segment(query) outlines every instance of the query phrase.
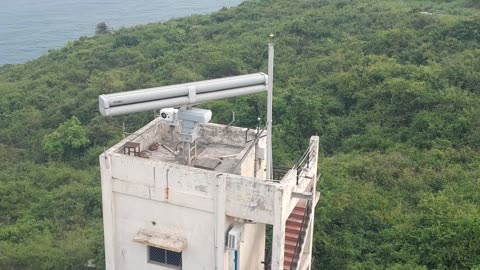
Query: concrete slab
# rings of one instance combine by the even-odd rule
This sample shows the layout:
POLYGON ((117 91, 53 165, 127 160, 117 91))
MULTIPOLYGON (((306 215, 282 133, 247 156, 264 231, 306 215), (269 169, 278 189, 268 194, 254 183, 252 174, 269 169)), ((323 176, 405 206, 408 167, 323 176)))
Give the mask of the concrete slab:
MULTIPOLYGON (((233 173, 235 167, 242 157, 240 155, 244 147, 230 145, 213 143, 207 144, 197 143, 197 159, 192 161, 192 166, 205 169, 229 173, 233 173)), ((163 142, 159 142, 159 146, 157 150, 151 151, 149 149, 150 155, 150 159, 154 161, 161 161, 184 165, 184 161, 182 153, 182 143, 175 141, 165 141, 163 142)))
POLYGON ((200 159, 194 163, 194 167, 210 170, 215 170, 215 169, 221 162, 221 160, 217 159, 205 158, 201 158, 203 159, 200 159))
POLYGON ((182 252, 186 248, 187 244, 187 240, 184 238, 179 236, 146 230, 140 230, 134 238, 133 241, 147 245, 168 250, 176 252, 182 252))

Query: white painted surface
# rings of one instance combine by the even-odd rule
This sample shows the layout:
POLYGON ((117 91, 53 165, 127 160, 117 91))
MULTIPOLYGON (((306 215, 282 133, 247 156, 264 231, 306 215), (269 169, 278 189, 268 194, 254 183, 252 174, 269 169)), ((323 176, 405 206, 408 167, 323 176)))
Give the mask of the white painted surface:
POLYGON ((109 155, 101 154, 99 158, 101 173, 102 202, 103 220, 104 229, 105 259, 106 269, 116 269, 115 259, 116 239, 115 220, 114 215, 115 211, 113 203, 113 191, 111 173, 111 161, 109 155))
POLYGON ((158 231, 162 233, 180 236, 187 239, 187 246, 182 254, 183 258, 183 269, 194 269, 209 270, 214 269, 214 244, 212 235, 214 232, 214 221, 213 214, 194 210, 190 208, 182 207, 121 194, 115 194, 115 209, 117 209, 116 226, 118 231, 117 236, 118 241, 116 247, 117 269, 121 270, 148 269, 164 269, 156 265, 148 263, 146 249, 145 245, 133 242, 133 240, 138 231, 145 228, 154 231, 158 231), (154 221, 156 225, 152 225, 154 221))
POLYGON ((244 238, 240 248, 240 262, 241 270, 260 269, 264 269, 264 265, 261 263, 264 261, 265 245, 265 241, 259 241, 259 239, 265 239, 265 224, 245 224, 244 238))
POLYGON ((215 236, 215 269, 220 270, 225 270, 225 250, 226 242, 225 244, 226 234, 226 218, 225 214, 226 192, 226 179, 223 175, 219 174, 216 178, 216 182, 215 211, 215 236))

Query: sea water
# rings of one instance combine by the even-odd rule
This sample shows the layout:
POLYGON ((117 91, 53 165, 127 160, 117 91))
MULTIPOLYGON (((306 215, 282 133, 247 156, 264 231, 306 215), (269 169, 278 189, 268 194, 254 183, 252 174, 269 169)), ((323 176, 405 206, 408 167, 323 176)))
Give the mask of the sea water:
POLYGON ((228 7, 240 4, 244 0, 0 0, 0 65, 22 63, 36 58, 48 52, 48 50, 62 47, 69 41, 75 40, 82 36, 93 36, 98 23, 103 22, 115 29, 154 22, 162 22, 173 18, 196 14, 206 14, 224 7, 228 7))

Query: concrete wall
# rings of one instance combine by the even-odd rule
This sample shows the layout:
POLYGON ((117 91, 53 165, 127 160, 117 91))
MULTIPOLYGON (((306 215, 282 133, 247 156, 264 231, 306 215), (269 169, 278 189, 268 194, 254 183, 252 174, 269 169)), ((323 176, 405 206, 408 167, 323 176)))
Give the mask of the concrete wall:
POLYGON ((119 152, 119 153, 123 152, 123 147, 125 143, 130 141, 140 143, 140 150, 142 151, 147 150, 150 145, 156 142, 170 132, 170 128, 168 124, 164 121, 159 118, 152 121, 148 124, 137 131, 131 134, 123 140, 118 143, 109 149, 109 152, 119 152))
POLYGON ((269 224, 273 224, 274 220, 274 213, 275 199, 274 199, 278 184, 267 182, 260 180, 252 180, 244 177, 232 175, 227 175, 227 185, 226 190, 227 196, 226 211, 227 215, 254 221, 255 222, 269 224))
POLYGON ((214 221, 213 214, 200 211, 186 207, 181 207, 174 205, 117 193, 114 197, 114 206, 116 210, 117 237, 116 252, 117 264, 116 269, 121 270, 148 269, 146 270, 163 269, 172 269, 167 267, 151 264, 147 262, 147 249, 146 245, 138 243, 132 241, 139 230, 146 229, 161 232, 167 234, 181 236, 188 240, 187 248, 183 252, 183 269, 189 269, 210 270, 215 268, 214 253, 214 238, 210 237, 214 234, 214 221))
POLYGON ((245 224, 245 231, 244 240, 241 245, 240 250, 240 262, 241 270, 245 270, 264 269, 264 264, 261 263, 264 261, 265 241, 259 239, 265 239, 265 224, 245 224))
POLYGON ((244 146, 250 141, 255 140, 255 130, 250 129, 231 126, 220 125, 220 124, 209 123, 209 124, 200 125, 199 135, 198 140, 201 143, 212 143, 225 144, 237 146, 244 146))
POLYGON ((111 154, 111 172, 113 191, 138 197, 192 208, 208 212, 214 212, 214 199, 216 192, 216 179, 221 176, 226 176, 226 214, 233 217, 242 218, 268 224, 273 224, 274 193, 279 184, 237 175, 220 173, 181 165, 150 160, 118 154, 111 154))
POLYGON ((254 146, 255 141, 251 141, 240 155, 243 159, 242 163, 237 167, 235 173, 240 175, 245 176, 253 177, 257 179, 266 180, 266 160, 257 158, 256 151, 266 148, 266 137, 264 137, 259 139, 254 146))

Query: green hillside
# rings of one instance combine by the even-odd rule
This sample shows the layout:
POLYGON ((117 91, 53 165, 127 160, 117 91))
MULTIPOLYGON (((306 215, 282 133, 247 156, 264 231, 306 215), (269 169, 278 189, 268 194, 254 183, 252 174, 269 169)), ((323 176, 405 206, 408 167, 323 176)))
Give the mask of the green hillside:
MULTIPOLYGON (((222 10, 207 16, 193 16, 162 23, 117 30, 113 33, 82 38, 29 63, 0 67, 0 270, 49 270, 82 269, 89 259, 96 259, 97 269, 103 269, 103 244, 98 156, 103 150, 122 138, 122 122, 126 123, 127 131, 134 131, 152 119, 152 112, 111 118, 101 117, 97 109, 98 94, 262 71, 266 71, 268 33, 275 33, 276 57, 274 109, 274 163, 283 166, 291 165, 303 151, 311 135, 320 134, 322 158, 319 165, 322 175, 319 185, 322 197, 316 212, 314 251, 314 269, 389 269, 393 270, 448 269, 480 269, 480 2, 474 0, 253 0, 234 8, 222 10)), ((215 122, 229 123, 232 111, 236 112, 236 125, 254 127, 258 116, 264 119, 266 96, 259 95, 209 103, 201 107, 213 109, 215 122)))

